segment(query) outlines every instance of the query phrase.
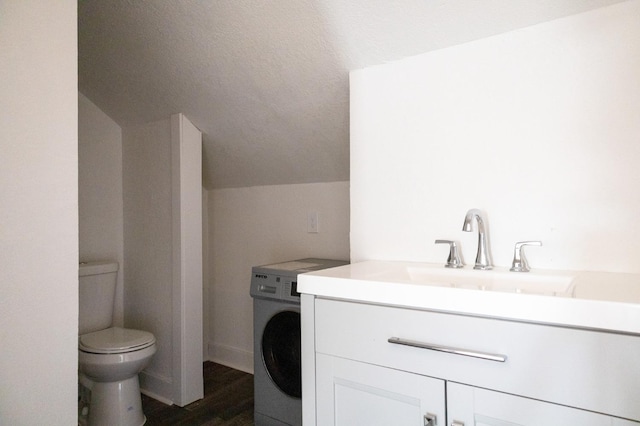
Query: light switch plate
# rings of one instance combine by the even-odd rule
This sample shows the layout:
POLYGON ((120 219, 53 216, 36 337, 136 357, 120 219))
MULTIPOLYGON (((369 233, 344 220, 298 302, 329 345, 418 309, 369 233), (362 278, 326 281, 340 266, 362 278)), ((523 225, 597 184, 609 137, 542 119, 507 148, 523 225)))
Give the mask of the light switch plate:
POLYGON ((319 217, 318 212, 313 211, 315 212, 308 212, 307 231, 309 233, 318 233, 319 231, 319 217))

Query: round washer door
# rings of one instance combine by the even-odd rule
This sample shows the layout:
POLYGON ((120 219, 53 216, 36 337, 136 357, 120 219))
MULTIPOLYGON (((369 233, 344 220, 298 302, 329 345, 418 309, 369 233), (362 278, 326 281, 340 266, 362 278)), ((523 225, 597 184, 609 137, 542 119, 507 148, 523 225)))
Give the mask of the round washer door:
POLYGON ((292 397, 301 398, 301 337, 300 314, 294 311, 282 311, 273 316, 266 325, 263 333, 261 345, 263 362, 271 379, 281 391, 292 397))

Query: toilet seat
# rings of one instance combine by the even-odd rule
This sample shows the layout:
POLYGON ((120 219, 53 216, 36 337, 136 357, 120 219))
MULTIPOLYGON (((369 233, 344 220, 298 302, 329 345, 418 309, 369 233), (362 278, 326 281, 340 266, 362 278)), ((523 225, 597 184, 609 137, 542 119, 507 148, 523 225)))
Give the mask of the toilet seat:
POLYGON ((145 331, 118 327, 112 327, 107 329, 85 334, 79 336, 79 350, 90 353, 101 354, 118 354, 136 351, 143 349, 155 344, 155 338, 153 334, 145 331))

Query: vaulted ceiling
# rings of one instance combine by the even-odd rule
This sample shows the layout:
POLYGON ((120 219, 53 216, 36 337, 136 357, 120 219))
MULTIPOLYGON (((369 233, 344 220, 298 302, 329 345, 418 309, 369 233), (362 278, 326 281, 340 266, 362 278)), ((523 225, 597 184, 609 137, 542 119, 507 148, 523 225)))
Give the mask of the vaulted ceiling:
POLYGON ((203 133, 203 182, 208 189, 281 184, 339 181, 349 180, 349 71, 477 39, 615 3, 620 0, 180 0, 79 0, 79 90, 122 127, 163 119, 174 113, 183 112, 203 133))

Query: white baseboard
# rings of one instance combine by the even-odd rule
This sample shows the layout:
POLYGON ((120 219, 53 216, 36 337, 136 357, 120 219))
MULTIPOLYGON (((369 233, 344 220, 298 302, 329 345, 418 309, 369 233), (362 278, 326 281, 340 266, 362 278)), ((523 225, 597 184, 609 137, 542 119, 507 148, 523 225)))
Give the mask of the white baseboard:
POLYGON ((142 389, 141 388, 140 393, 145 395, 163 403, 167 405, 173 405, 173 401, 167 399, 161 396, 149 391, 142 389))
POLYGON ((173 405, 172 394, 172 382, 171 378, 148 371, 144 370, 139 375, 140 387, 141 393, 169 405, 173 405))
POLYGON ((208 360, 248 373, 253 374, 253 352, 225 345, 217 344, 210 342, 208 345, 208 360))
MULTIPOLYGON (((251 374, 253 374, 253 352, 225 345, 210 343, 207 345, 208 351, 208 360, 251 374)), ((172 394, 172 382, 171 378, 144 370, 139 375, 141 393, 155 399, 168 405, 173 405, 172 394)))

